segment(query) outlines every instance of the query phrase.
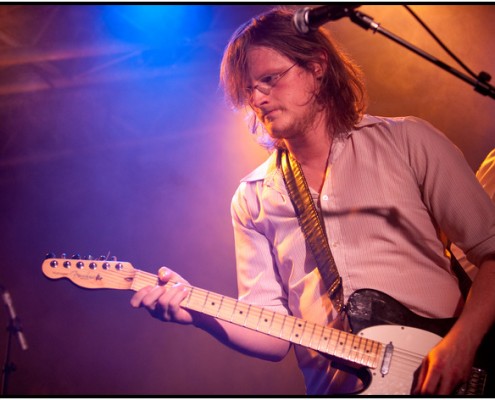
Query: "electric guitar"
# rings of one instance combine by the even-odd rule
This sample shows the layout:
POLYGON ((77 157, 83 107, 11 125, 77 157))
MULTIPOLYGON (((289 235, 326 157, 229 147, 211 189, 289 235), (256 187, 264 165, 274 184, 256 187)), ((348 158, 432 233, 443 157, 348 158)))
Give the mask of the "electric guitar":
MULTIPOLYGON (((391 297, 379 291, 367 289, 354 292, 349 299, 347 309, 352 333, 318 325, 293 316, 276 313, 263 308, 243 303, 228 297, 195 287, 190 287, 188 297, 181 302, 183 307, 204 314, 312 349, 324 355, 338 358, 358 366, 367 387, 359 394, 372 395, 409 395, 412 386, 414 374, 425 356, 441 339, 453 323, 451 319, 441 320, 425 318, 414 313, 391 297)), ((160 283, 157 276, 134 268, 129 262, 56 258, 47 258, 42 264, 42 270, 45 276, 52 279, 67 278, 78 286, 90 289, 117 289, 137 291, 149 285, 154 286, 160 283)), ((455 393, 463 395, 482 395, 486 380, 486 371, 473 367, 470 379, 455 393)), ((172 286, 174 282, 169 282, 164 286, 172 286)))

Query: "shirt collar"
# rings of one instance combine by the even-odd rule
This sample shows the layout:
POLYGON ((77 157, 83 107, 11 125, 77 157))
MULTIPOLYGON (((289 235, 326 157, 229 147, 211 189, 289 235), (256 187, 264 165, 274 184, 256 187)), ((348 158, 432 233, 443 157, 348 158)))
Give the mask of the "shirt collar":
MULTIPOLYGON (((259 166, 248 175, 241 179, 241 182, 252 182, 262 180, 264 180, 266 184, 270 186, 274 184, 275 181, 274 178, 279 171, 276 164, 276 157, 277 151, 273 151, 271 155, 259 166)), ((343 137, 344 140, 357 131, 364 127, 370 126, 381 122, 380 118, 366 114, 362 118, 356 125, 355 129, 348 132, 343 137)))

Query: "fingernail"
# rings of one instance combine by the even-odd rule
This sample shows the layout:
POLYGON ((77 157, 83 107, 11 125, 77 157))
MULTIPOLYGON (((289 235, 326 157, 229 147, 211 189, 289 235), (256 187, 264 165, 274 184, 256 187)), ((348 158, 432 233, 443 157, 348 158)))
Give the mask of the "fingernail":
POLYGON ((160 279, 161 278, 165 278, 170 275, 170 271, 164 268, 161 268, 158 273, 160 279))

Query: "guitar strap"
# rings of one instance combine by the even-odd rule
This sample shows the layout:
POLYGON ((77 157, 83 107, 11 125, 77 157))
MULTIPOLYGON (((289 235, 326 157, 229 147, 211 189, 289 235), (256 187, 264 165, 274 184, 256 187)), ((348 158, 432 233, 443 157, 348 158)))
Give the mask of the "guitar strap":
POLYGON ((316 262, 327 292, 334 307, 340 314, 344 308, 343 301, 343 291, 342 280, 339 274, 332 254, 330 249, 326 235, 318 214, 307 183, 299 163, 287 150, 278 150, 277 158, 277 162, 281 169, 284 181, 300 225, 307 243, 311 250, 316 262))
POLYGON ((459 262, 455 256, 451 249, 451 242, 449 241, 446 247, 451 263, 451 267, 457 277, 460 290, 463 296, 464 300, 466 300, 469 291, 472 283, 471 279, 459 262))

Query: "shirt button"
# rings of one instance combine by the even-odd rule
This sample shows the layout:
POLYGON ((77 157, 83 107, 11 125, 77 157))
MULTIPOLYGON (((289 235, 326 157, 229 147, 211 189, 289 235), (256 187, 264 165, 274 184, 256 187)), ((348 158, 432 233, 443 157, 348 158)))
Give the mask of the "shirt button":
POLYGON ((323 195, 322 198, 322 200, 327 201, 328 201, 329 198, 328 195, 323 195))

